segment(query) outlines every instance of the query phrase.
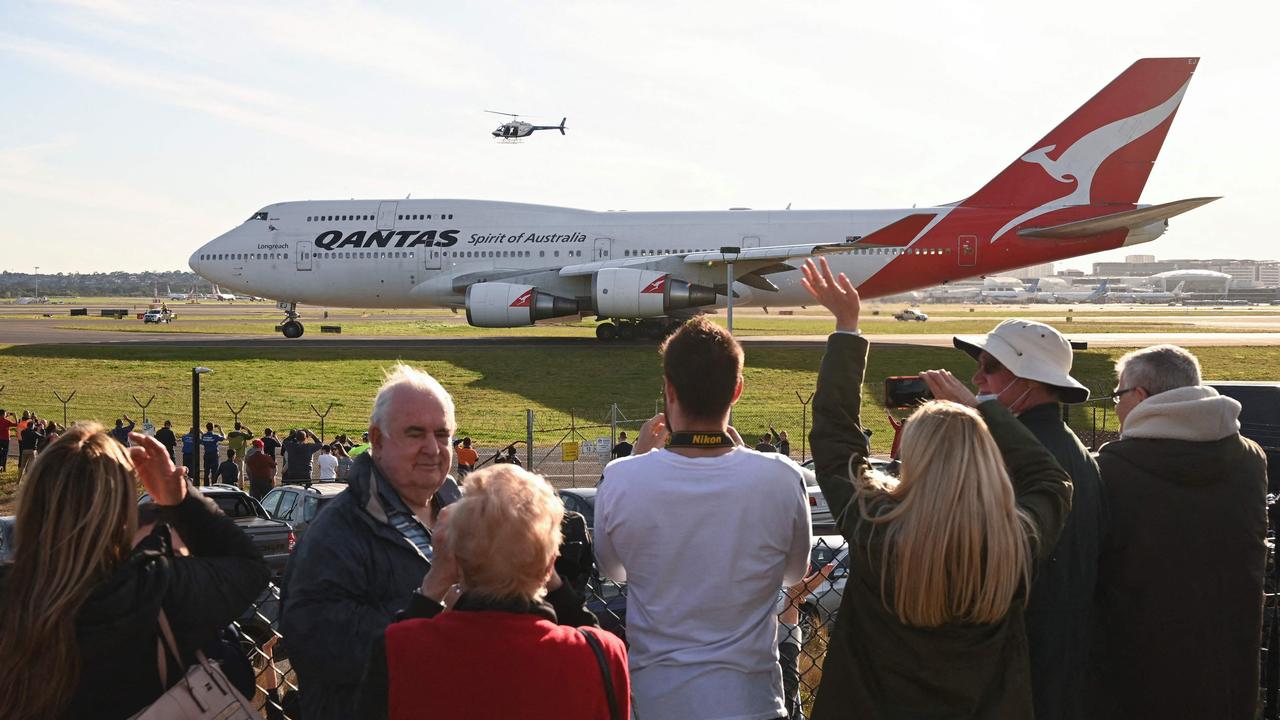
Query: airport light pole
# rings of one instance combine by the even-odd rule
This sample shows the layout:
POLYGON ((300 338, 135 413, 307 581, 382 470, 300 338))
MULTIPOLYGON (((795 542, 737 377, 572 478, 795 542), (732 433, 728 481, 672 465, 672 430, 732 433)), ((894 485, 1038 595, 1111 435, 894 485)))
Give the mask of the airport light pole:
POLYGON ((39 278, 39 266, 34 266, 35 274, 34 281, 35 285, 35 289, 34 296, 38 302, 39 294, 38 288, 39 278))
POLYGON ((193 476, 191 480, 195 485, 200 485, 200 464, 202 447, 200 441, 200 375, 213 372, 209 367, 197 366, 192 369, 192 457, 191 471, 193 476))
POLYGON ((737 246, 724 246, 719 248, 727 267, 726 289, 727 303, 727 320, 728 330, 731 335, 733 334, 733 291, 734 277, 733 267, 734 263, 741 251, 741 248, 737 246))

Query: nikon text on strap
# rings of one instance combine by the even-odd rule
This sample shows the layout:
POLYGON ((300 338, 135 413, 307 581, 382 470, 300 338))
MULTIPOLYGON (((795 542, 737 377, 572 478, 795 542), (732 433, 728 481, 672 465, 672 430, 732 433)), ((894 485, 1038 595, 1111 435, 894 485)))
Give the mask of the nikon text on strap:
POLYGON ((667 448, 699 448, 703 449, 727 447, 731 448, 735 446, 734 440, 727 434, 723 432, 672 432, 667 448))

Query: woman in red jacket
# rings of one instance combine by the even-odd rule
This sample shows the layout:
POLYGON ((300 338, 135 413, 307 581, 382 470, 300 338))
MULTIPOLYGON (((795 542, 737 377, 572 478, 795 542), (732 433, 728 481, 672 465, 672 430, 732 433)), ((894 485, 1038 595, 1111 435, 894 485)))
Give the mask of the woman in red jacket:
POLYGON ((561 539, 562 503, 545 479, 514 465, 501 464, 467 475, 463 498, 447 508, 434 528, 432 565, 403 620, 390 626, 373 650, 359 704, 361 718, 469 717, 574 720, 619 720, 630 716, 626 646, 615 636, 598 628, 595 617, 583 607, 582 599, 553 570, 561 539), (446 612, 445 601, 458 594, 446 612))

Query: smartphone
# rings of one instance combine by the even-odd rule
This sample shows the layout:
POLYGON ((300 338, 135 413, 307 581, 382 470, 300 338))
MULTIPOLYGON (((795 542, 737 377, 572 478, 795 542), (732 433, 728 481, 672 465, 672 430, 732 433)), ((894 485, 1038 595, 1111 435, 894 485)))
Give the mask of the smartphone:
POLYGON ((884 404, 886 408, 910 408, 934 397, 921 376, 892 376, 885 379, 884 404))

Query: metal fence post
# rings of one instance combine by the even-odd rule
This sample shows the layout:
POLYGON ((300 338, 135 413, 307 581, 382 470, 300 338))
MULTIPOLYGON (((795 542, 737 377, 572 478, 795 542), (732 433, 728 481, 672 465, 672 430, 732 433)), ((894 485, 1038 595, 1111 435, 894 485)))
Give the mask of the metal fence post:
POLYGON ((807 399, 802 397, 798 391, 794 391, 798 400, 802 405, 802 422, 801 439, 802 449, 801 464, 807 460, 806 454, 807 432, 807 409, 813 398, 814 393, 810 393, 807 399))
POLYGON ((611 434, 610 447, 611 449, 617 445, 617 435, 618 431, 617 427, 619 411, 616 403, 612 403, 610 410, 610 422, 611 434))
POLYGON ((526 466, 530 471, 534 471, 534 411, 531 409, 526 409, 526 466))
POLYGON ((63 427, 65 428, 68 423, 68 411, 67 409, 69 404, 76 395, 77 391, 73 390, 68 397, 64 399, 57 391, 53 391, 53 393, 58 400, 62 403, 64 419, 63 427))

